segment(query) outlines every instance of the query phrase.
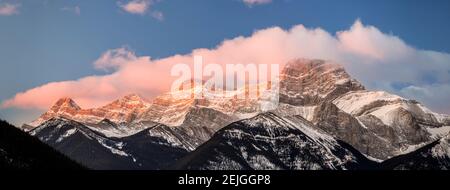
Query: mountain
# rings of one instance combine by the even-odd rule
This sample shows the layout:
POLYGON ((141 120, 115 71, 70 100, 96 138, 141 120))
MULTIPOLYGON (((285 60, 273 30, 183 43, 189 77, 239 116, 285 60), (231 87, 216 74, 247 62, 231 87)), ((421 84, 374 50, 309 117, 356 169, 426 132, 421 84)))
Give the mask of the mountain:
POLYGON ((2 120, 0 120, 0 169, 18 169, 29 170, 33 169, 44 170, 59 170, 63 169, 76 170, 86 169, 83 166, 75 162, 34 137, 33 137, 17 128, 2 120))
POLYGON ((446 121, 449 117, 445 115, 433 113, 422 105, 414 100, 408 100, 395 95, 380 91, 354 91, 347 93, 333 101, 334 105, 341 110, 353 116, 360 122, 361 126, 365 128, 371 133, 377 136, 384 141, 381 145, 387 147, 392 147, 391 151, 386 151, 384 156, 377 156, 368 152, 364 153, 383 159, 408 152, 415 149, 444 135, 449 132, 449 123, 446 121))
MULTIPOLYGON (((166 159, 168 163, 173 163, 196 149, 205 142, 211 144, 211 139, 214 134, 223 133, 222 128, 238 121, 248 119, 260 114, 269 112, 283 119, 289 118, 293 125, 307 125, 308 127, 332 137, 340 146, 345 148, 345 143, 369 158, 380 162, 384 160, 414 151, 442 137, 450 131, 450 116, 434 113, 415 100, 410 100, 382 91, 367 91, 363 85, 346 73, 344 67, 330 61, 301 59, 289 61, 282 71, 278 90, 273 88, 264 90, 254 99, 239 99, 234 96, 246 93, 247 88, 233 91, 213 91, 201 85, 193 85, 189 88, 163 94, 150 101, 133 94, 126 96, 99 108, 83 109, 70 98, 61 98, 45 113, 33 122, 22 127, 48 144, 69 155, 79 146, 79 141, 86 142, 85 150, 71 156, 84 163, 92 163, 92 168, 102 168, 100 161, 104 157, 114 163, 108 166, 114 168, 165 168, 164 163, 159 161, 166 159), (156 150, 168 150, 168 154, 154 159, 143 154, 148 152, 144 146, 131 147, 133 143, 139 145, 149 143, 156 150), (80 140, 58 142, 68 131, 73 129, 81 134, 74 135, 80 140), (125 152, 128 156, 118 156, 109 147, 125 152), (88 158, 88 152, 95 151, 104 153, 88 158), (206 99, 193 95, 205 95, 216 97, 211 99, 206 99), (59 131, 58 125, 66 126, 67 130, 59 131), (133 162, 134 157, 140 162, 133 162), (141 139, 135 142, 130 139, 141 139), (150 167, 149 163, 157 163, 150 167), (105 144, 99 141, 111 142, 105 144), (144 159, 148 159, 148 164, 144 159)), ((258 84, 248 87, 260 89, 264 84, 258 84)), ((343 165, 333 165, 341 168, 348 167, 343 165)), ((150 155, 158 154, 152 151, 150 155)))
POLYGON ((364 86, 349 76, 345 71, 343 67, 331 62, 320 60, 297 59, 288 63, 282 72, 280 95, 280 105, 274 112, 284 115, 299 115, 314 123, 316 127, 326 132, 336 138, 345 141, 366 155, 381 160, 385 160, 392 157, 412 151, 446 134, 450 130, 449 115, 434 113, 415 100, 409 100, 381 91, 371 91, 365 90, 364 86))
POLYGON ((177 163, 176 169, 213 170, 261 170, 286 169, 290 170, 355 169, 371 168, 376 163, 371 161, 347 144, 341 141, 337 141, 332 137, 321 131, 314 129, 311 123, 300 117, 290 117, 288 118, 280 117, 272 113, 263 113, 252 118, 239 121, 225 127, 216 133, 211 139, 177 163))
POLYGON ((52 118, 58 117, 62 117, 69 118, 73 120, 85 123, 94 124, 99 122, 103 120, 103 119, 107 119, 118 124, 123 123, 128 123, 134 120, 137 116, 146 110, 151 105, 139 96, 134 94, 131 94, 99 108, 83 109, 77 105, 75 101, 69 98, 62 98, 57 101, 50 109, 50 110, 41 115, 39 118, 27 125, 29 129, 38 126, 44 122, 52 118))
POLYGON ((450 170, 450 133, 448 135, 431 143, 416 150, 407 154, 398 156, 390 159, 382 163, 380 167, 383 169, 408 170, 450 170))
POLYGON ((158 125, 148 128, 130 136, 122 137, 108 137, 103 134, 93 130, 89 127, 81 123, 72 120, 61 118, 53 118, 43 123, 40 127, 34 129, 29 133, 73 159, 92 169, 117 169, 121 170, 132 169, 158 169, 165 168, 169 164, 187 153, 187 149, 180 143, 181 139, 177 139, 178 135, 182 137, 188 135, 177 132, 168 132, 167 126, 158 125), (166 134, 163 139, 157 135, 162 133, 166 134))

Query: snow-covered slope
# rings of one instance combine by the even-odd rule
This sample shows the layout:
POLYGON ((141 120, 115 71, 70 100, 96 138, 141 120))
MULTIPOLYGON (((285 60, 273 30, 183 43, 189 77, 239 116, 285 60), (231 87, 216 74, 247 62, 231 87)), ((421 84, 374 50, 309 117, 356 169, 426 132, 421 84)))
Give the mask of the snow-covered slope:
MULTIPOLYGON (((333 102, 338 108, 354 117, 372 133, 382 138, 387 142, 384 144, 391 144, 394 148, 391 153, 385 155, 389 157, 406 153, 418 148, 434 139, 439 138, 448 133, 450 129, 447 122, 448 116, 441 114, 437 114, 432 112, 419 103, 413 100, 408 100, 395 95, 380 91, 353 91, 345 94, 340 97, 336 98, 333 102)), ((388 157, 380 157, 385 160, 388 157)))
MULTIPOLYGON (((174 139, 178 139, 177 133, 167 133, 163 136, 159 135, 155 135, 155 131, 161 132, 167 126, 158 125, 139 132, 130 136, 120 138, 114 137, 107 137, 87 126, 75 121, 63 118, 53 118, 43 123, 29 133, 37 137, 42 141, 51 146, 80 163, 92 169, 123 169, 127 170, 132 169, 159 169, 166 168, 188 152, 183 145, 178 144, 174 139)), ((184 134, 179 136, 185 136, 184 134)))
POLYGON ((338 141, 321 131, 311 127, 312 124, 300 117, 292 117, 286 118, 280 117, 272 113, 263 113, 252 118, 236 122, 222 129, 218 132, 207 142, 178 162, 176 169, 238 170, 245 169, 304 169, 308 170, 327 169, 357 169, 371 166, 372 162, 346 144, 338 141))
POLYGON ((410 153, 393 158, 382 163, 381 166, 382 169, 410 170, 450 170, 450 133, 442 138, 437 140, 410 153))
POLYGON ((355 92, 350 92, 334 100, 333 103, 337 105, 341 109, 346 112, 356 116, 365 115, 373 115, 382 120, 385 125, 394 125, 396 112, 403 110, 410 112, 422 125, 433 127, 439 127, 446 124, 443 123, 445 116, 441 114, 435 114, 414 100, 409 100, 381 91, 353 91, 355 92))

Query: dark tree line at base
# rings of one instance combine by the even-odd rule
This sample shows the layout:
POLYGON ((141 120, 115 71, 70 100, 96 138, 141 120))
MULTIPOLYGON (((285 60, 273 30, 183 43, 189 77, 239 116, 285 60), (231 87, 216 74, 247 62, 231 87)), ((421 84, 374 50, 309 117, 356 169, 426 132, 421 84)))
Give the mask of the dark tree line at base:
POLYGON ((66 170, 77 170, 86 169, 84 167, 42 142, 38 138, 33 137, 10 124, 0 119, 0 169, 12 169, 35 170, 59 170, 57 169, 66 170))

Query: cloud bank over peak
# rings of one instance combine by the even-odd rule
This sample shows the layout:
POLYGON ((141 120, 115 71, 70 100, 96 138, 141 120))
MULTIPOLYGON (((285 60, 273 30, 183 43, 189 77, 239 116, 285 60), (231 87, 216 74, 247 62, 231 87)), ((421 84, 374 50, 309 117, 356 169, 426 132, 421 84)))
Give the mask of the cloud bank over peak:
POLYGON ((223 42, 213 49, 194 49, 190 54, 182 55, 176 55, 165 58, 153 60, 148 56, 139 56, 127 48, 120 48, 106 51, 94 63, 95 68, 113 72, 102 76, 89 76, 73 81, 65 81, 49 83, 17 94, 12 98, 2 102, 2 108, 9 108, 13 107, 27 109, 31 108, 46 109, 54 103, 59 97, 72 97, 83 107, 95 107, 132 92, 151 98, 170 89, 172 83, 177 77, 169 76, 172 66, 179 63, 193 64, 193 56, 203 56, 204 65, 209 63, 224 64, 248 63, 263 64, 284 64, 290 60, 297 58, 313 58, 331 60, 342 64, 351 75, 362 82, 370 90, 384 90, 410 98, 418 100, 435 111, 450 113, 450 54, 446 53, 417 49, 410 46, 398 37, 393 35, 384 33, 373 26, 365 25, 358 19, 349 29, 332 34, 320 28, 307 28, 302 25, 297 25, 288 30, 277 27, 273 27, 256 31, 249 37, 240 36, 223 42))

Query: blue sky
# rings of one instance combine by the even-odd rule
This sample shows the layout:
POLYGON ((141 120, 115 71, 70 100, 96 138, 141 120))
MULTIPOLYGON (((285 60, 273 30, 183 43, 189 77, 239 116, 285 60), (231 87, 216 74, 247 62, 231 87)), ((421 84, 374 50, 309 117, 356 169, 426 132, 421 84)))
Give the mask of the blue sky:
MULTIPOLYGON (((376 0, 274 0, 270 3, 249 5, 239 0, 166 0, 152 1, 145 13, 135 14, 128 12, 121 7, 131 1, 121 0, 114 1, 108 0, 0 0, 0 100, 9 99, 19 92, 54 81, 72 80, 91 75, 104 75, 104 71, 94 69, 92 63, 107 50, 126 46, 138 55, 147 55, 153 58, 162 58, 177 54, 185 54, 196 48, 214 48, 224 40, 240 36, 249 36, 256 30, 276 26, 286 29, 298 24, 302 24, 309 28, 319 27, 331 34, 347 29, 353 25, 356 19, 360 19, 363 23, 375 26, 384 33, 397 36, 410 46, 420 50, 429 50, 446 53, 450 53, 450 26, 447 22, 450 18, 450 1, 444 0, 376 0), (16 5, 17 12, 2 14, 1 7, 7 4, 16 5), (159 18, 154 15, 160 13, 159 18)), ((0 110, 0 117, 17 122, 20 109, 11 108, 0 110)), ((402 88, 409 85, 403 82, 393 84, 394 88, 402 88)), ((424 75, 424 80, 433 83, 433 75, 424 75)))

